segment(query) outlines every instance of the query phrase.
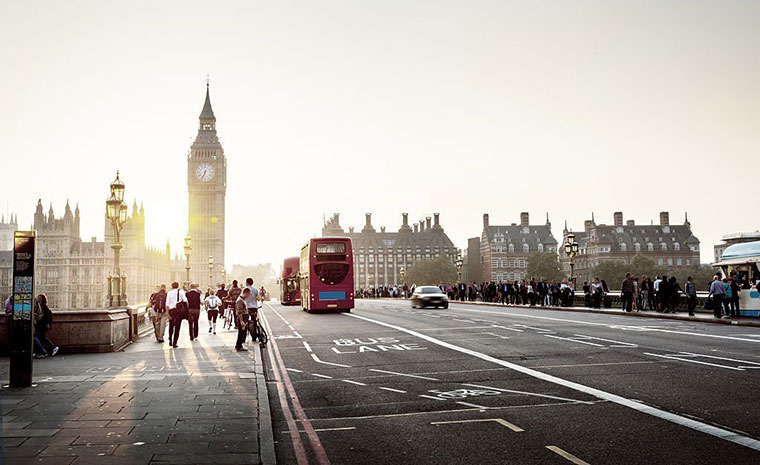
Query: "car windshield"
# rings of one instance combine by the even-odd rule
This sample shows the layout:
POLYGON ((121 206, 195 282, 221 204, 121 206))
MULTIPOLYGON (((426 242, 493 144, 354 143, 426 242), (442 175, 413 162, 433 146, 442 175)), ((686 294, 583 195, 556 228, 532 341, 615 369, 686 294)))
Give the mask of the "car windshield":
POLYGON ((440 289, 436 287, 423 287, 420 289, 420 293, 423 294, 432 294, 441 293, 440 289))

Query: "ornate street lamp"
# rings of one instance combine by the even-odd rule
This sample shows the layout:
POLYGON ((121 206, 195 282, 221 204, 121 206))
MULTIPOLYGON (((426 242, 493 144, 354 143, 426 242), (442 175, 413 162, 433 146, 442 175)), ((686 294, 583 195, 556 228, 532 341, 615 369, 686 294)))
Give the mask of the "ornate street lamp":
POLYGON ((107 285, 108 289, 107 304, 108 308, 116 308, 128 306, 126 290, 126 276, 122 274, 120 267, 120 250, 124 247, 120 242, 120 233, 127 219, 127 205, 123 202, 124 197, 125 185, 120 179, 118 170, 116 178, 110 185, 110 196, 106 201, 106 214, 112 225, 114 238, 111 247, 114 252, 114 268, 111 274, 107 278, 107 285))
POLYGON ((462 253, 461 249, 457 249, 456 253, 457 253, 455 262, 457 270, 457 283, 461 283, 461 278, 463 263, 462 253))
POLYGON ((571 232, 567 234, 566 241, 564 247, 565 252, 569 259, 570 273, 570 280, 573 284, 573 288, 575 289, 574 265, 574 257, 578 254, 579 246, 575 239, 575 234, 571 232))
POLYGON ((190 283, 190 257, 192 249, 192 240, 188 233, 184 239, 184 252, 186 259, 186 263, 185 267, 186 271, 186 278, 185 287, 188 288, 190 283))
POLYGON ((209 287, 213 287, 213 275, 214 263, 214 259, 212 255, 209 255, 208 259, 209 277, 209 287))

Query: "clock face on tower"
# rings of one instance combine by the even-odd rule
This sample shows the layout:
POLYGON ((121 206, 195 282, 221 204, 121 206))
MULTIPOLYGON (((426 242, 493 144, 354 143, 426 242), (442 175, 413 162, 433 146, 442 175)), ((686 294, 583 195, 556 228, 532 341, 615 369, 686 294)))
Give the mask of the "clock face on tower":
POLYGON ((215 171, 213 166, 207 163, 202 163, 197 166, 195 172, 197 178, 202 181, 210 181, 214 177, 215 171))

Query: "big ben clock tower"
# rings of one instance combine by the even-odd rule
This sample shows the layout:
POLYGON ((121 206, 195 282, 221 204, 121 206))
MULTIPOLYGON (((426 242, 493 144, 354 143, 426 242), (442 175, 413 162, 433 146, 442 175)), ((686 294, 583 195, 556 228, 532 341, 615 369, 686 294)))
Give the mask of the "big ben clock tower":
POLYGON ((189 197, 189 234, 192 240, 192 250, 190 258, 191 273, 190 277, 191 281, 199 284, 201 289, 211 285, 216 286, 222 280, 221 271, 224 267, 225 247, 225 206, 226 184, 226 160, 223 149, 218 139, 216 131, 216 121, 210 101, 208 82, 205 102, 199 120, 198 134, 189 152, 187 173, 189 197), (213 271, 209 271, 209 257, 213 257, 213 271))

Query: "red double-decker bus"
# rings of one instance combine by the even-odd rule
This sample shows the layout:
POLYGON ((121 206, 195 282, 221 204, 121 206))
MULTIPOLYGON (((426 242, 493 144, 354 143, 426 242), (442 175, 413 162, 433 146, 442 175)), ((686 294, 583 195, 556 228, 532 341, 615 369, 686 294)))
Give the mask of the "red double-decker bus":
POLYGON ((284 260, 279 285, 280 283, 280 293, 282 305, 300 305, 301 301, 300 288, 298 275, 299 271, 300 261, 299 257, 289 257, 284 260))
POLYGON ((299 273, 300 277, 301 302, 302 308, 306 311, 335 309, 349 312, 354 306, 353 252, 350 238, 340 237, 311 238, 301 249, 299 273))

